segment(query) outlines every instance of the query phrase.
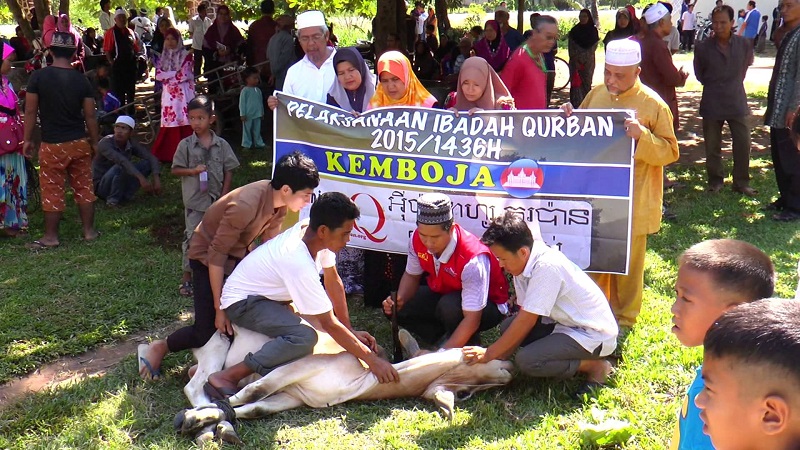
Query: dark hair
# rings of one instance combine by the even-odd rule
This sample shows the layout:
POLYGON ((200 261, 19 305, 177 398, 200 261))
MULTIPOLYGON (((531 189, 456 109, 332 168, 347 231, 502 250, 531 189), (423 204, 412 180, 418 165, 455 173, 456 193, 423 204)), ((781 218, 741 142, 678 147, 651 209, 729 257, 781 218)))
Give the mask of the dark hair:
POLYGON ((715 7, 712 11, 712 17, 717 14, 722 13, 727 13, 728 17, 732 22, 734 18, 734 11, 732 7, 728 5, 723 5, 715 7))
POLYGON ((433 24, 429 24, 425 26, 427 32, 433 31, 435 28, 433 24))
POLYGON ((61 47, 51 46, 49 49, 53 57, 53 58, 66 59, 71 59, 76 52, 76 48, 61 47))
POLYGON ((482 32, 483 34, 483 27, 476 25, 477 26, 473 26, 470 30, 471 34, 473 32, 478 34, 479 36, 482 32))
POLYGON ((206 11, 208 7, 208 4, 204 2, 201 2, 197 7, 197 12, 206 11))
POLYGON ((129 19, 129 20, 133 18, 138 17, 139 15, 138 11, 134 8, 130 8, 128 12, 130 16, 129 19))
POLYGON ((754 8, 756 7, 756 2, 752 0, 751 0, 749 1, 748 2, 748 6, 752 6, 750 7, 754 8))
POLYGON ((205 95, 198 95, 189 102, 187 106, 187 112, 194 110, 203 110, 210 116, 214 114, 214 102, 210 98, 205 95))
POLYGON ((344 194, 339 192, 327 192, 320 195, 311 206, 310 215, 309 228, 313 231, 317 231, 319 227, 324 225, 333 230, 341 227, 347 220, 356 220, 360 218, 360 212, 358 206, 348 197, 344 194))
POLYGON ((311 158, 299 151, 295 150, 294 152, 283 156, 278 160, 270 183, 275 191, 280 189, 287 184, 294 193, 304 189, 314 189, 319 185, 320 181, 318 170, 314 162, 311 158))
POLYGON ((694 245, 685 251, 679 258, 679 264, 707 274, 712 278, 715 288, 729 292, 749 302, 773 296, 775 284, 775 276, 774 267, 768 255, 753 245, 743 241, 731 239, 716 239, 704 241, 694 245))
POLYGON ((242 71, 242 79, 245 80, 251 76, 260 73, 258 68, 250 66, 245 68, 242 71))
POLYGON ((110 80, 109 78, 99 78, 97 81, 98 88, 101 89, 109 90, 111 85, 110 80))
POLYGON ((160 14, 163 10, 164 8, 160 6, 159 6, 155 8, 155 12, 156 14, 160 14))
POLYGON ((557 20, 553 16, 547 15, 540 15, 533 19, 531 24, 533 29, 539 31, 539 27, 544 24, 551 24, 557 26, 558 24, 557 20))
POLYGON ((15 33, 19 33, 21 31, 21 27, 20 26, 16 26, 15 29, 15 33))
POLYGON ((95 65, 95 70, 100 68, 101 67, 111 68, 111 63, 105 58, 98 60, 96 67, 95 65))
POLYGON ((260 4, 260 10, 263 15, 272 14, 275 12, 275 6, 273 0, 263 0, 260 4))
POLYGON ((769 370, 784 381, 787 375, 793 379, 795 386, 800 385, 800 301, 796 299, 769 298, 750 303, 739 305, 723 313, 709 329, 704 340, 705 356, 713 358, 730 358, 735 360, 737 366, 744 366, 769 370))
POLYGON ((101 1, 99 3, 102 10, 103 6, 110 4, 111 0, 100 0, 101 1))
POLYGON ((765 22, 768 20, 768 16, 766 15, 762 15, 762 21, 765 22))
POLYGON ((224 5, 219 5, 216 9, 217 14, 219 14, 223 9, 227 11, 228 13, 228 14, 232 15, 231 11, 229 6, 222 4, 224 5))
POLYGON ((506 211, 503 215, 494 219, 482 236, 481 242, 487 246, 499 245, 510 252, 517 252, 520 248, 527 247, 532 247, 534 240, 531 232, 527 224, 521 216, 510 211, 506 211))

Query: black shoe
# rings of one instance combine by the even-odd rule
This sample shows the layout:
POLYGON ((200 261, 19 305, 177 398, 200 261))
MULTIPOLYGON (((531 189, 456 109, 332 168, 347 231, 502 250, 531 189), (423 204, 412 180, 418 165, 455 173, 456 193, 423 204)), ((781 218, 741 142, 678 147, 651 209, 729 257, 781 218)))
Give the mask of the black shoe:
POLYGON ((764 211, 781 211, 785 208, 783 204, 780 200, 776 200, 761 208, 764 211))
POLYGON ((783 222, 791 222, 795 221, 800 220, 800 212, 792 210, 786 209, 781 212, 772 216, 773 220, 783 222))

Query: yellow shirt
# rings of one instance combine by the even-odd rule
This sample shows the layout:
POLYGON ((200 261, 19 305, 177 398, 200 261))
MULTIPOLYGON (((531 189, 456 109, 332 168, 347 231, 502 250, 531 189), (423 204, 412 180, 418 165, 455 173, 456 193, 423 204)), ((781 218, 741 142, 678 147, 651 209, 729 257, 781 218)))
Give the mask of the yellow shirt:
POLYGON ((677 160, 679 156, 677 141, 673 127, 673 116, 668 106, 655 91, 643 85, 637 80, 633 87, 620 95, 612 95, 603 84, 593 88, 580 105, 581 109, 628 109, 636 111, 636 118, 646 129, 637 142, 634 155, 634 171, 632 235, 652 234, 659 230, 661 221, 663 194, 663 167, 677 160))

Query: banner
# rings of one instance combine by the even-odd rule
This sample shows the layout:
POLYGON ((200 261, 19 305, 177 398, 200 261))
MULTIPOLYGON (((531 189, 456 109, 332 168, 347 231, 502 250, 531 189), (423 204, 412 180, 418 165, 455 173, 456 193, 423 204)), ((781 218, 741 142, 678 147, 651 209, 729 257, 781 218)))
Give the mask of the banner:
MULTIPOLYGON (((444 192, 453 200, 455 221, 480 238, 492 219, 512 210, 530 223, 536 237, 557 248, 584 270, 627 274, 633 178, 633 141, 625 135, 624 122, 632 112, 619 110, 577 110, 568 118, 558 110, 526 111, 485 111, 470 115, 435 109, 408 107, 374 109, 359 115, 278 92, 279 105, 274 112, 274 161, 298 149, 315 161, 322 179, 316 194, 335 190, 349 195, 362 210, 351 237, 350 246, 406 254, 410 235, 416 227, 416 198, 427 192, 444 192)), ((300 216, 308 216, 308 207, 300 216)))

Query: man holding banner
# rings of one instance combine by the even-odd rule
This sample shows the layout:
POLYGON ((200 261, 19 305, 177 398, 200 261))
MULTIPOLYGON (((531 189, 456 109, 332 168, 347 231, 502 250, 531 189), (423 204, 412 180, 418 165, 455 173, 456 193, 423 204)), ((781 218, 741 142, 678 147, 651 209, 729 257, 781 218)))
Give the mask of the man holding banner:
MULTIPOLYGON (((446 349, 480 344, 479 332, 492 328, 502 320, 507 311, 508 285, 497 260, 477 237, 454 223, 451 199, 447 195, 439 193, 427 193, 418 198, 417 227, 412 236, 408 248, 408 261, 397 292, 397 317, 399 325, 417 334, 426 342, 446 349), (419 287, 423 274, 427 274, 427 286, 419 287)), ((392 312, 393 301, 390 297, 383 301, 384 312, 388 315, 392 312)))
MULTIPOLYGON (((669 107, 655 91, 641 84, 639 78, 641 58, 641 48, 637 42, 629 40, 617 40, 609 43, 606 49, 604 86, 594 87, 579 107, 583 109, 609 108, 634 110, 635 116, 625 120, 626 134, 635 140, 631 232, 630 241, 630 257, 627 275, 600 273, 591 276, 605 293, 620 326, 629 327, 634 324, 641 308, 643 289, 644 262, 646 250, 647 235, 659 231, 661 221, 663 193, 663 167, 677 160, 679 156, 677 141, 672 124, 673 117, 669 107)), ((569 116, 572 112, 572 106, 567 103, 561 107, 569 116)))

